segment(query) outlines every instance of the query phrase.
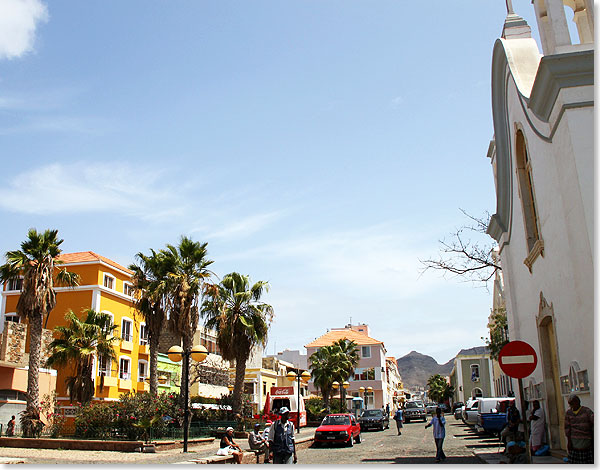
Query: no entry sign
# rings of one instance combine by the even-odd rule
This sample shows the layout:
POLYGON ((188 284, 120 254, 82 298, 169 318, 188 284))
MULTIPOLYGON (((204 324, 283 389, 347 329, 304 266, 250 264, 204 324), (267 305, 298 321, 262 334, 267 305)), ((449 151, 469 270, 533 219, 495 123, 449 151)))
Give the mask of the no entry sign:
POLYGON ((520 379, 527 377, 534 371, 537 365, 537 356, 535 350, 528 343, 521 341, 511 341, 504 346, 500 351, 498 361, 503 372, 510 377, 520 379))

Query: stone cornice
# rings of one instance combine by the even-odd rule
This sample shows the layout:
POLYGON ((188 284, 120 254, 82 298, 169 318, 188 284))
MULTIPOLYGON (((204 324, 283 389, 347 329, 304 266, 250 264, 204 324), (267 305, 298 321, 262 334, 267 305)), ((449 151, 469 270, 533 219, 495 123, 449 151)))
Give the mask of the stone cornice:
POLYGON ((548 122, 560 91, 563 88, 594 85, 594 50, 574 52, 543 56, 540 62, 529 100, 528 106, 538 118, 545 122, 548 122))

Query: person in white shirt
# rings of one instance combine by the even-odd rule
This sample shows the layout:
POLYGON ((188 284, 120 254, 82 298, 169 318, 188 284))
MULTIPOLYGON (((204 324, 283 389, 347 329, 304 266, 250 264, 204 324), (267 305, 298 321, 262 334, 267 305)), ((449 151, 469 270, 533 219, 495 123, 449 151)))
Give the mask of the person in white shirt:
POLYGON ((440 462, 440 460, 445 460, 446 457, 443 451, 443 443, 445 436, 445 425, 446 421, 441 412, 441 408, 437 407, 436 410, 436 415, 431 419, 430 423, 425 426, 425 429, 433 425, 433 434, 437 450, 436 455, 436 462, 440 462))

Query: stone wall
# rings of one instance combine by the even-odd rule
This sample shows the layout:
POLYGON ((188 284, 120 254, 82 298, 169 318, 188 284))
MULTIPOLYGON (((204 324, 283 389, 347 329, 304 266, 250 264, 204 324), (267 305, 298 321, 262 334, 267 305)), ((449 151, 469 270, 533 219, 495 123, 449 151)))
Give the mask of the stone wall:
POLYGON ((27 334, 27 324, 11 322, 5 322, 5 327, 0 338, 0 361, 3 361, 23 366, 27 365, 28 361, 28 354, 25 353, 25 346, 27 334))
MULTIPOLYGON (((12 363, 22 367, 27 366, 29 359, 29 354, 25 352, 25 348, 27 336, 27 329, 28 325, 24 323, 6 322, 4 330, 0 336, 0 361, 12 363)), ((53 339, 53 330, 43 329, 42 334, 41 367, 43 367, 50 354, 49 346, 53 339)))

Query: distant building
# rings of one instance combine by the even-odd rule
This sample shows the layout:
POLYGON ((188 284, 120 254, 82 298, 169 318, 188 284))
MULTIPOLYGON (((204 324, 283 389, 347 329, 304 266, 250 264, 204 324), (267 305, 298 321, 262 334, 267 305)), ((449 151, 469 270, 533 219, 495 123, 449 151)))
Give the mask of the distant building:
POLYGON ((285 349, 283 352, 279 352, 275 355, 269 355, 266 357, 273 357, 285 362, 293 364, 297 368, 304 370, 307 370, 307 355, 302 353, 298 350, 293 350, 285 349))
POLYGON ((461 349, 454 359, 454 365, 450 374, 450 383, 454 388, 454 402, 466 402, 469 398, 482 397, 494 397, 495 393, 492 372, 492 362, 487 347, 476 347, 468 349, 461 349))
MULTIPOLYGON (((330 345, 341 339, 353 340, 358 346, 360 361, 354 372, 354 376, 350 378, 347 391, 348 409, 351 409, 351 401, 353 397, 363 398, 366 409, 385 408, 386 404, 393 406, 393 401, 388 390, 388 380, 386 370, 386 350, 383 342, 369 336, 369 328, 367 324, 353 325, 348 324, 343 328, 333 328, 328 332, 305 346, 309 360, 308 366, 310 367, 310 357, 318 348, 330 345)), ((311 393, 318 393, 312 380, 309 383, 309 389, 311 393)))
POLYGON ((532 0, 543 51, 542 55, 526 21, 511 10, 505 20, 502 36, 495 42, 492 59, 492 112, 494 124, 494 138, 488 151, 494 175, 496 191, 496 212, 490 220, 488 232, 498 243, 504 279, 510 339, 528 342, 538 354, 538 365, 531 375, 523 379, 525 400, 539 399, 546 414, 550 448, 557 450, 567 448, 563 427, 569 393, 577 393, 583 405, 594 407, 594 258, 595 197, 594 116, 594 6, 592 0, 532 0), (571 38, 565 8, 573 9, 573 19, 577 30, 571 38))
POLYGON ((397 409, 405 400, 404 388, 401 376, 398 369, 397 362, 395 357, 386 357, 386 371, 388 395, 391 399, 391 403, 387 400, 391 410, 397 409))

